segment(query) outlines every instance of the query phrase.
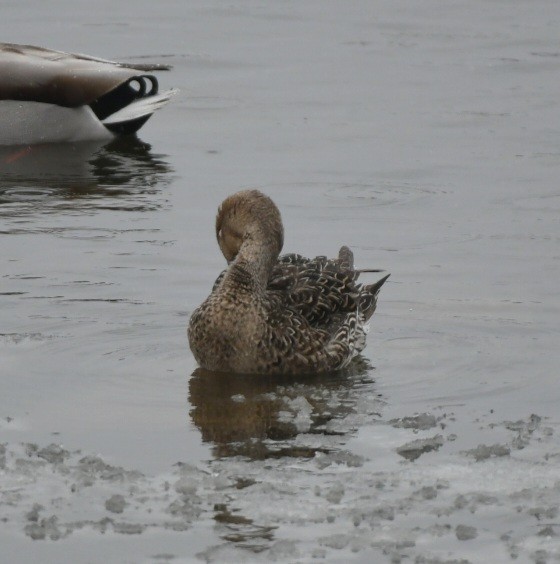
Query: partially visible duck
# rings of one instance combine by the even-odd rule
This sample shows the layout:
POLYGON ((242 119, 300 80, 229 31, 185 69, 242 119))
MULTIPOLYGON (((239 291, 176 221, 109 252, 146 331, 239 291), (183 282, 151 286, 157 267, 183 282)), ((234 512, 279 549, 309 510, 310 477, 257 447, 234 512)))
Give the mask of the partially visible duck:
POLYGON ((368 286, 356 282, 361 271, 353 269, 353 254, 348 247, 342 247, 336 260, 320 256, 311 260, 295 254, 279 256, 283 245, 283 228, 279 210, 269 197, 256 190, 245 190, 228 197, 219 209, 216 221, 216 232, 218 243, 229 266, 217 279, 210 295, 191 316, 188 333, 191 350, 199 364, 205 369, 238 373, 284 374, 304 374, 328 372, 344 369, 364 349, 369 317, 375 312, 379 290, 389 275, 368 286))
POLYGON ((158 91, 158 80, 149 72, 170 69, 167 65, 147 64, 124 64, 82 55, 65 53, 28 45, 0 43, 0 145, 10 145, 76 141, 91 139, 109 139, 114 136, 135 133, 155 111, 167 103, 177 90, 158 91))

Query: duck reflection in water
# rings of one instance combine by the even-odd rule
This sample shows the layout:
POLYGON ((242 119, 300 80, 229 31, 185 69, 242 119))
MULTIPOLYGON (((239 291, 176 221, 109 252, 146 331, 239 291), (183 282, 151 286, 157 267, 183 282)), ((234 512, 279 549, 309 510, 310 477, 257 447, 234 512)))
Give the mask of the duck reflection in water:
POLYGON ((170 182, 173 171, 163 155, 152 154, 150 145, 133 136, 116 139, 108 143, 96 141, 72 143, 35 145, 15 147, 0 147, 0 172, 2 179, 0 190, 0 206, 9 204, 12 213, 67 210, 90 212, 103 209, 115 209, 127 211, 138 211, 156 209, 162 204, 153 198, 170 182))
POLYGON ((244 456, 254 460, 285 457, 313 457, 318 452, 328 452, 339 448, 349 427, 344 420, 355 413, 358 400, 366 388, 371 392, 374 385, 370 375, 371 368, 365 359, 349 371, 302 377, 288 376, 243 375, 208 371, 199 367, 193 372, 189 384, 190 417, 200 431, 204 442, 212 443, 214 457, 244 456), (312 440, 298 440, 299 435, 313 435, 312 440))

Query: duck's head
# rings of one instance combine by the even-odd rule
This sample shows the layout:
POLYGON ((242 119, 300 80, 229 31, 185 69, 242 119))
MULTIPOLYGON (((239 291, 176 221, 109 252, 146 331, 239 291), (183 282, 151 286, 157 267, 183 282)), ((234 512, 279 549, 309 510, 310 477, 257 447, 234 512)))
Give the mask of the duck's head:
POLYGON ((219 246, 228 263, 235 259, 242 245, 246 242, 251 241, 255 243, 264 245, 275 258, 279 255, 283 245, 283 229, 281 217, 279 210, 270 198, 258 190, 245 190, 233 194, 223 201, 218 211, 216 222, 216 234, 219 246))

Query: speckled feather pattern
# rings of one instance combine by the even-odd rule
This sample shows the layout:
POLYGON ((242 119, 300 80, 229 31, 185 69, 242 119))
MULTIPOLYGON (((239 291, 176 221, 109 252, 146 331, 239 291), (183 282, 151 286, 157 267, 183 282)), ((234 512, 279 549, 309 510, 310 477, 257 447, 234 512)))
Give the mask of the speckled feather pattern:
MULTIPOLYGON (((310 260, 294 253, 275 257, 269 246, 254 235, 267 231, 267 213, 248 213, 246 217, 257 223, 258 227, 248 228, 250 236, 244 233, 240 239, 239 248, 228 268, 217 279, 210 295, 191 317, 189 328, 189 341, 195 357, 202 367, 210 370, 270 374, 290 373, 299 374, 336 371, 346 367, 365 346, 366 323, 375 311, 379 291, 388 276, 369 286, 357 282, 360 272, 354 269, 352 253, 348 247, 342 247, 336 260, 320 256, 310 260), (261 253, 270 255, 267 260, 260 260, 261 253), (255 258, 256 265, 246 257, 255 258)), ((251 200, 256 198, 259 203, 275 207, 271 200, 257 191, 244 191, 231 197, 251 209, 251 200)), ((217 229, 219 241, 222 234, 217 229)))

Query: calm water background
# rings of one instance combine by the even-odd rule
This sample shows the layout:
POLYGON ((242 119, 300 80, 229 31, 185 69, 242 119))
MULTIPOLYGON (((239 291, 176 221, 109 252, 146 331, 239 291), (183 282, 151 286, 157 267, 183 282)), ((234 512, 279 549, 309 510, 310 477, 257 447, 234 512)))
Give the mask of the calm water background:
MULTIPOLYGON (((454 455, 450 490, 461 493, 453 479, 476 463, 460 454, 479 445, 508 441, 502 422, 524 420, 534 413, 546 423, 548 442, 533 450, 528 462, 540 465, 559 453, 559 406, 560 152, 558 91, 560 8, 557 2, 428 2, 178 2, 2 3, 0 23, 1 40, 35 44, 125 61, 160 61, 174 65, 171 72, 159 75, 161 87, 179 87, 182 93, 140 131, 140 140, 99 145, 37 147, 16 155, 10 147, 0 151, 0 375, 0 443, 59 443, 68 448, 101 454, 112 463, 157 476, 179 460, 206 468, 255 460, 264 455, 236 449, 235 429, 246 439, 262 439, 262 422, 251 426, 252 409, 227 417, 225 405, 215 402, 225 384, 197 375, 185 332, 190 313, 203 300, 224 263, 213 237, 215 209, 226 195, 246 187, 259 187, 276 201, 285 219, 285 252, 334 255, 342 243, 352 246, 358 266, 387 268, 393 274, 383 289, 368 341, 367 358, 374 367, 347 381, 304 383, 303 396, 323 391, 343 428, 337 446, 373 462, 352 472, 372 500, 362 479, 369 472, 421 472, 423 459, 442 469, 454 455), (394 448, 424 435, 397 430, 387 422, 419 413, 447 417, 444 436, 454 435, 437 453, 424 454, 414 465, 401 459, 394 448), (203 410, 217 409, 223 419, 208 425, 203 410), (375 398, 375 410, 359 400, 375 398)), ((42 545, 7 527, 0 537, 25 562, 39 551, 54 560, 97 550, 111 561, 139 561, 163 550, 189 561, 197 552, 224 541, 210 514, 182 535, 165 531, 137 536, 84 534, 42 545)), ((419 540, 408 556, 510 559, 501 534, 515 527, 507 519, 513 505, 481 527, 486 532, 468 543, 432 535, 425 546, 419 540)), ((275 472, 295 456, 304 471, 312 471, 314 453, 330 449, 303 441, 296 433, 284 437, 275 472)), ((312 554, 301 548, 318 534, 312 513, 299 524, 280 519, 276 538, 297 540, 302 561, 312 554)), ((515 492, 514 476, 525 473, 513 455, 506 460, 496 488, 515 492)), ((275 383, 242 382, 221 399, 227 403, 232 394, 279 393, 275 383)), ((324 556, 330 560, 390 558, 367 549, 341 553, 327 543, 324 556)), ((537 549, 559 554, 554 538, 546 547, 528 544, 520 553, 532 559, 537 549)), ((331 478, 319 474, 308 487, 330 488, 331 478)), ((419 523, 395 525, 396 534, 419 524, 424 507, 418 503, 419 523)))

